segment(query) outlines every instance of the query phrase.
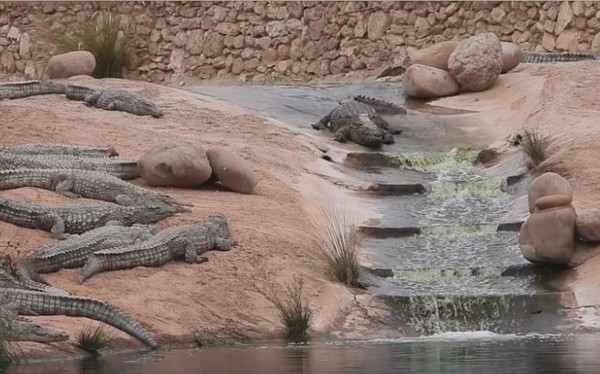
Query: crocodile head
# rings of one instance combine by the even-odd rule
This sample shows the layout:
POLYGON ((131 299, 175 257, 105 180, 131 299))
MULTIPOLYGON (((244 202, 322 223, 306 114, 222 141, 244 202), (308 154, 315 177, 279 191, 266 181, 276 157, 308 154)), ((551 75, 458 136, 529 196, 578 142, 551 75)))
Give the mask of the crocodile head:
POLYGON ((209 215, 206 221, 210 225, 216 236, 223 238, 230 238, 231 234, 226 216, 221 213, 216 213, 209 215))
POLYGON ((181 211, 177 206, 173 206, 157 201, 150 201, 142 205, 135 206, 130 212, 130 218, 133 223, 150 224, 172 216, 181 211))

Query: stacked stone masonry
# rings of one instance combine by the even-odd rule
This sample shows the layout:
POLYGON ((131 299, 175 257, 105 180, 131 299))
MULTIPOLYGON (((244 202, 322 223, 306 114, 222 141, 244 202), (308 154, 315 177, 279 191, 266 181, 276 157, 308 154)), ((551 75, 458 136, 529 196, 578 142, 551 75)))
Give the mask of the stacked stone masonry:
POLYGON ((51 33, 60 32, 70 25, 89 20, 97 10, 112 8, 115 13, 122 15, 122 23, 128 26, 135 40, 136 47, 127 64, 126 78, 169 83, 187 79, 223 78, 254 82, 306 80, 332 76, 374 75, 383 67, 402 60, 411 48, 422 48, 444 40, 462 39, 480 32, 493 32, 504 41, 512 41, 529 50, 548 51, 576 51, 597 50, 600 46, 600 2, 302 2, 166 2, 141 1, 133 2, 0 2, 0 72, 4 75, 19 75, 28 78, 43 77, 48 57, 57 53, 51 42, 51 33))

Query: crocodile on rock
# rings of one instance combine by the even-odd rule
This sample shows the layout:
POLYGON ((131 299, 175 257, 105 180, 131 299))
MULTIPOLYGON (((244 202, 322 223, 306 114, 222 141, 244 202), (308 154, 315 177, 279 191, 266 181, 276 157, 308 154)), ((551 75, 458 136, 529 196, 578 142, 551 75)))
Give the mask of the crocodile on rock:
POLYGON ((5 99, 16 99, 39 95, 56 94, 63 94, 67 91, 65 85, 51 81, 41 80, 32 80, 28 81, 0 83, 0 100, 5 99))
POLYGON ((238 243, 231 239, 227 219, 223 214, 212 214, 201 224, 182 225, 169 228, 157 233, 151 239, 130 246, 100 251, 96 251, 88 257, 81 271, 78 279, 81 284, 94 275, 101 272, 133 268, 139 266, 154 267, 163 265, 172 260, 183 260, 190 264, 208 261, 206 257, 198 256, 205 252, 211 250, 228 251, 238 243))
POLYGON ((120 155, 113 147, 107 146, 95 146, 73 145, 65 144, 43 143, 38 144, 25 144, 9 147, 0 147, 0 152, 5 152, 17 154, 44 155, 48 155, 52 154, 57 155, 66 155, 92 157, 112 157, 120 155))
POLYGON ((133 114, 141 116, 151 116, 155 118, 159 118, 163 116, 163 112, 153 103, 132 92, 116 89, 109 89, 93 88, 71 84, 66 87, 65 93, 67 98, 71 100, 79 100, 85 101, 86 105, 106 110, 127 112, 133 114))
POLYGON ((191 204, 180 202, 165 194, 158 193, 125 181, 107 173, 74 169, 17 169, 15 170, 0 170, 0 190, 24 187, 33 187, 47 189, 72 198, 84 197, 112 202, 126 206, 144 204, 148 202, 161 203, 171 206, 179 212, 190 212, 185 206, 191 206, 191 204))
POLYGON ((140 176, 137 161, 111 157, 112 158, 96 157, 82 157, 70 155, 42 155, 18 154, 7 152, 0 152, 0 170, 15 169, 77 169, 88 170, 107 173, 124 180, 134 179, 140 176))
POLYGON ((49 231, 56 238, 65 238, 70 234, 80 234, 98 227, 109 225, 131 226, 136 223, 145 224, 154 223, 177 213, 175 208, 162 204, 147 203, 146 205, 134 206, 121 206, 110 204, 44 204, 24 202, 0 196, 0 220, 24 227, 49 231))
POLYGON ((131 227, 117 226, 104 226, 91 230, 79 235, 73 235, 66 239, 55 243, 47 244, 37 250, 23 261, 23 267, 33 279, 37 279, 39 273, 48 273, 57 271, 61 269, 74 268, 83 266, 88 256, 94 252, 104 250, 127 246, 146 240, 150 239, 155 232, 155 228, 144 225, 135 224, 131 227))
POLYGON ((3 305, 7 305, 21 315, 39 316, 40 315, 50 316, 63 315, 77 317, 85 317, 105 323, 123 331, 136 338, 153 349, 159 348, 158 344, 140 324, 124 312, 112 305, 100 300, 86 297, 81 297, 70 295, 56 295, 33 291, 7 288, 0 288, 0 299, 3 305))
POLYGON ((322 118, 316 123, 311 125, 313 129, 320 130, 328 130, 332 132, 336 141, 342 142, 351 141, 360 145, 371 148, 379 148, 384 144, 391 144, 395 143, 393 134, 400 134, 403 130, 393 130, 389 124, 381 115, 393 115, 398 114, 403 115, 407 113, 405 109, 397 105, 381 100, 360 95, 350 99, 344 100, 328 114, 322 118))

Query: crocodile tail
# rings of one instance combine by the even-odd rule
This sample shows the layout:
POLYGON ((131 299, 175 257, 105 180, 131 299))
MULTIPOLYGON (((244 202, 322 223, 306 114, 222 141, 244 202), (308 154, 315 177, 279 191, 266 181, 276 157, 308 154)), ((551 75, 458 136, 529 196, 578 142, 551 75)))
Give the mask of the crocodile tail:
POLYGON ((407 68, 401 65, 396 65, 398 66, 391 66, 384 69, 376 78, 376 79, 388 76, 398 76, 404 74, 407 68))
POLYGON ((595 60, 599 58, 595 55, 587 52, 524 52, 521 61, 523 63, 548 63, 569 62, 573 62, 587 60, 595 60))
POLYGON ((368 105, 374 108, 378 113, 383 114, 405 114, 407 113, 406 109, 400 106, 387 101, 366 96, 362 95, 358 95, 353 98, 354 100, 368 105))
POLYGON ((3 289, 0 292, 9 302, 14 304, 20 314, 37 315, 63 315, 77 317, 84 317, 103 322, 127 333, 154 349, 159 347, 158 343, 153 339, 144 327, 123 311, 112 305, 100 300, 85 297, 52 295, 33 291, 29 291, 10 289, 3 289))
POLYGON ((93 254, 91 254, 87 259, 84 265, 80 270, 78 277, 78 282, 81 284, 96 274, 102 271, 102 262, 98 257, 93 254))

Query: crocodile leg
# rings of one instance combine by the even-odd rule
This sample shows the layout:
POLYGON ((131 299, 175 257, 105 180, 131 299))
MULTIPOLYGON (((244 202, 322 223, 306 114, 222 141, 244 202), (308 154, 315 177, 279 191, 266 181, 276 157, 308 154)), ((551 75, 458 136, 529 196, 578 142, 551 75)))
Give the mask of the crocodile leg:
POLYGON ((123 111, 127 112, 128 107, 126 104, 119 100, 114 100, 107 105, 106 110, 115 111, 123 111))
POLYGON ((238 244, 237 241, 231 239, 217 238, 215 240, 215 245, 214 249, 220 251, 229 251, 238 244))
POLYGON ((74 184, 72 179, 67 178, 56 185, 55 192, 64 196, 71 198, 81 198, 81 195, 74 193, 71 191, 73 187, 74 184))
POLYGON ((396 142, 393 136, 390 132, 386 132, 383 136, 382 144, 392 144, 396 143, 396 142))
POLYGON ((347 142, 348 138, 348 134, 349 126, 343 126, 345 127, 341 127, 337 132, 335 132, 333 136, 334 140, 339 142, 343 143, 347 142))
POLYGON ((87 106, 93 106, 97 101, 100 97, 102 93, 101 91, 96 91, 84 97, 84 101, 87 106))
POLYGON ((311 125, 312 128, 316 130, 320 130, 327 129, 327 125, 330 121, 331 115, 331 113, 328 114, 322 118, 317 122, 311 125))
POLYGON ((50 232, 54 238, 61 240, 67 238, 69 235, 65 231, 65 223, 63 219, 59 215, 55 214, 47 213, 37 218, 36 222, 39 229, 50 228, 50 232))

